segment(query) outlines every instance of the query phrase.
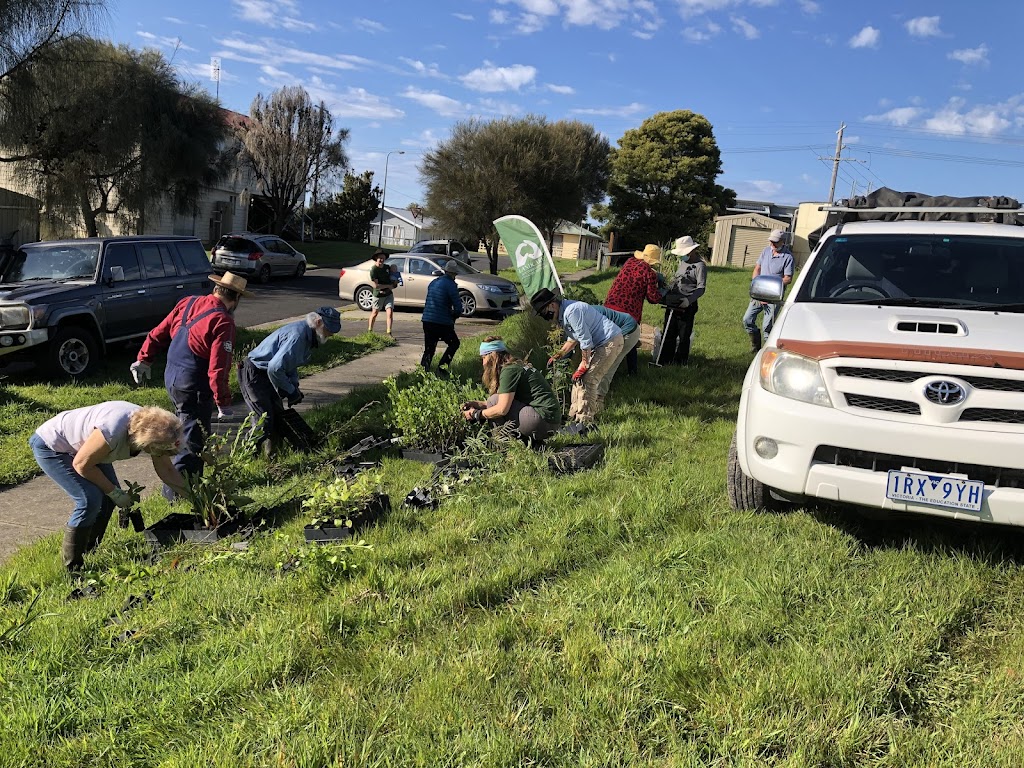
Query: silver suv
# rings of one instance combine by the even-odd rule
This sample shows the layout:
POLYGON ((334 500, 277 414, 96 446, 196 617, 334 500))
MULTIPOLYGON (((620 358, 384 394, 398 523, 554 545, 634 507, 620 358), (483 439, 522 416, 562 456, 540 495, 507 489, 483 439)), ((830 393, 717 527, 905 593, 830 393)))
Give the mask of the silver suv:
POLYGON ((280 237, 253 233, 233 233, 221 237, 211 250, 213 270, 220 275, 228 271, 265 284, 273 275, 301 277, 306 270, 307 264, 305 255, 297 251, 280 237))
POLYGON ((453 240, 423 240, 414 244, 407 253, 428 254, 432 256, 447 256, 455 259, 471 267, 471 255, 469 249, 459 241, 453 240))

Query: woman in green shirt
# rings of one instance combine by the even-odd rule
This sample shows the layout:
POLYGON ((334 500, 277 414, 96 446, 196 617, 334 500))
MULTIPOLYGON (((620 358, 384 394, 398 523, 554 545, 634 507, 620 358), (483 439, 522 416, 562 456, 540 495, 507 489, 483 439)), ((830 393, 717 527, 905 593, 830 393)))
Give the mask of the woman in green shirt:
POLYGON ((483 383, 491 395, 486 402, 475 401, 464 404, 463 416, 469 421, 492 421, 498 425, 513 424, 524 440, 541 442, 561 424, 561 406, 543 374, 528 364, 513 357, 508 351, 502 337, 490 336, 480 346, 483 369, 483 383))

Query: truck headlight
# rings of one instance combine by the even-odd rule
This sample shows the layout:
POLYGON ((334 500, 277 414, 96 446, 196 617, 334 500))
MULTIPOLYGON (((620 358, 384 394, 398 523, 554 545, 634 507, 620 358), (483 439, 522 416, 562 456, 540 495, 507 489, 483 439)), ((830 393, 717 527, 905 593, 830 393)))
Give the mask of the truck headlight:
POLYGON ((832 407, 832 403, 825 386, 819 363, 815 360, 803 356, 777 349, 770 348, 763 351, 760 363, 760 384, 766 390, 783 397, 817 405, 832 407))
POLYGON ((8 306, 0 307, 0 328, 7 330, 23 330, 28 328, 30 315, 28 307, 23 305, 8 306))

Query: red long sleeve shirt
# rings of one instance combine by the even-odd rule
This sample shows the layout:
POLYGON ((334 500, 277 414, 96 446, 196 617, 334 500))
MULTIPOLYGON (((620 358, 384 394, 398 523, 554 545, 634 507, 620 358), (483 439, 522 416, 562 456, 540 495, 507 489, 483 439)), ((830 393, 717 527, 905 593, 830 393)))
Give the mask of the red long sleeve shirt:
MULTIPOLYGON (((229 377, 236 332, 236 328, 233 316, 227 312, 215 312, 202 319, 190 329, 187 341, 189 348, 198 358, 208 361, 208 376, 215 404, 221 407, 231 406, 232 397, 229 386, 229 377)), ((186 308, 192 296, 181 299, 168 316, 147 335, 138 356, 139 361, 152 365, 156 356, 167 350, 174 335, 183 324, 210 309, 224 307, 220 298, 212 294, 197 297, 187 318, 183 317, 186 308)))
POLYGON ((659 303, 662 297, 658 288, 657 275, 652 267, 639 258, 631 257, 625 263, 611 285, 604 303, 606 307, 629 314, 637 323, 641 322, 644 299, 655 304, 659 303))

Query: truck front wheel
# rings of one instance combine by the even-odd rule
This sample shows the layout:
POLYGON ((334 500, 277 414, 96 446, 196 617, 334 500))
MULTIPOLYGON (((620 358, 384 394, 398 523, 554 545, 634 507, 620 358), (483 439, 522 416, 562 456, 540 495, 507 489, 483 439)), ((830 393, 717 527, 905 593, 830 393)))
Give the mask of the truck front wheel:
POLYGON ((737 510, 746 510, 767 511, 777 509, 783 505, 773 497, 768 486, 746 475, 743 471, 738 460, 737 443, 737 438, 735 431, 729 449, 727 464, 727 487, 729 502, 732 509, 737 510))
POLYGON ((93 372, 99 363, 99 345, 93 333, 83 328, 72 326, 64 326, 59 328, 48 343, 47 366, 51 375, 61 378, 81 378, 93 372))

